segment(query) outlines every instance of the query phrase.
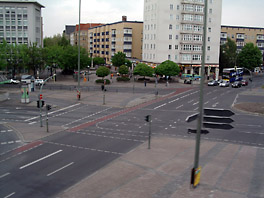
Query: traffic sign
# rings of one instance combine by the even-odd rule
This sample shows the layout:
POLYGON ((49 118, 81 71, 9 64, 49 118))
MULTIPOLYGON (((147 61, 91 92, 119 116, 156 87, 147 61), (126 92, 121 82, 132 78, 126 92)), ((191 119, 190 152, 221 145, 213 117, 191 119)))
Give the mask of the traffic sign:
POLYGON ((213 116, 204 116, 203 119, 204 121, 209 122, 224 123, 231 123, 235 121, 231 118, 227 117, 213 116))
POLYGON ((204 114, 206 115, 221 116, 229 117, 235 114, 230 110, 224 109, 217 109, 209 108, 205 108, 204 110, 204 114))
POLYGON ((205 128, 210 128, 219 129, 223 129, 228 130, 233 128, 233 126, 229 124, 221 123, 206 122, 204 122, 203 125, 205 128))
POLYGON ((191 122, 197 119, 198 115, 198 113, 191 115, 187 117, 185 121, 187 122, 191 122))
MULTIPOLYGON (((195 129, 188 129, 188 134, 193 133, 197 133, 197 130, 195 129)), ((201 134, 207 134, 210 132, 207 130, 202 129, 201 132, 201 134)))

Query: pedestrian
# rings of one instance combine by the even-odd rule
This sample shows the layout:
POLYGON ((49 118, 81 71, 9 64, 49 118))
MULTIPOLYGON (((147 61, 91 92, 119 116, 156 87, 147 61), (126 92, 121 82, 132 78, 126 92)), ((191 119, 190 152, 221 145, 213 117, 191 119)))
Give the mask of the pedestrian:
POLYGON ((105 87, 103 83, 101 86, 102 91, 104 91, 104 87, 105 87))
POLYGON ((144 84, 146 88, 147 83, 145 79, 144 84))

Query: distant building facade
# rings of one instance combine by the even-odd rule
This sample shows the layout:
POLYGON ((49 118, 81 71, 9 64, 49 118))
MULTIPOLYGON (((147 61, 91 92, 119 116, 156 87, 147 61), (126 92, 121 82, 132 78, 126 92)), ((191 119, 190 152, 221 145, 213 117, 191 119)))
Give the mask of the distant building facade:
MULTIPOLYGON (((203 41, 204 6, 204 0, 144 0, 144 25, 143 48, 143 54, 142 59, 146 62, 153 63, 153 65, 159 64, 164 61, 169 60, 173 61, 180 65, 185 74, 201 74, 201 68, 203 41)), ((214 0, 209 0, 208 3, 207 36, 206 41, 206 71, 207 75, 219 73, 219 60, 221 24, 222 0, 212 1, 214 0)))
POLYGON ((42 20, 41 9, 45 7, 39 3, 35 1, 26 0, 0 0, 0 42, 4 42, 2 41, 5 40, 10 44, 15 44, 13 43, 22 44, 37 43, 38 46, 43 46, 43 24, 42 20))
POLYGON ((63 34, 67 40, 70 40, 70 35, 75 32, 76 26, 74 25, 66 25, 65 27, 65 31, 64 29, 63 34))
POLYGON ((237 50, 239 51, 243 48, 246 43, 252 43, 260 49, 264 58, 264 28, 254 27, 250 27, 232 26, 228 26, 222 25, 221 28, 221 45, 226 43, 227 42, 227 38, 229 38, 234 41, 235 41, 237 46, 237 50))
POLYGON ((89 49, 89 53, 94 57, 101 57, 105 59, 106 63, 111 63, 111 59, 114 55, 114 54, 118 52, 122 52, 126 54, 127 58, 132 59, 137 59, 141 60, 142 54, 142 44, 143 22, 131 21, 127 21, 125 16, 123 16, 122 21, 104 25, 93 27, 88 30, 88 36, 89 40, 88 43, 89 49))

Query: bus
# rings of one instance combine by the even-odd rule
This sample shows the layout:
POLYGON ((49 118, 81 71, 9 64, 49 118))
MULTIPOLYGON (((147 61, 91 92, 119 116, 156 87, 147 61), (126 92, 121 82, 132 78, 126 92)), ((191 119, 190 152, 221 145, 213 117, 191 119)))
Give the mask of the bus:
POLYGON ((225 80, 229 81, 231 83, 237 81, 241 81, 243 78, 243 68, 224 68, 223 70, 222 79, 225 80))

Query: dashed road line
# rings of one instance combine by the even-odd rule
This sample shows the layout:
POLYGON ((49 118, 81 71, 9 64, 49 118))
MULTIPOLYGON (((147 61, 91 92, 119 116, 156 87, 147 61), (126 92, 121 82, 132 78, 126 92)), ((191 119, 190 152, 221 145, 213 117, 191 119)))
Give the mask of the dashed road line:
POLYGON ((154 108, 155 109, 157 109, 166 105, 168 104, 166 103, 163 104, 154 108))
POLYGON ((48 174, 47 173, 47 177, 48 177, 66 168, 74 164, 74 162, 72 162, 68 164, 52 172, 48 174))

